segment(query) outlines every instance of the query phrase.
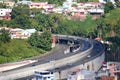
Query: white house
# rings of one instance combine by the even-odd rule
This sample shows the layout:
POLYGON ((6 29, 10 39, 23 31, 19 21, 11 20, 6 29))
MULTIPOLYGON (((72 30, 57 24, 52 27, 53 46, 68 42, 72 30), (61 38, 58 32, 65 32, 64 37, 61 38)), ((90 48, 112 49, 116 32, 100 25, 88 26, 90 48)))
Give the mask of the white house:
POLYGON ((23 4, 28 5, 32 3, 32 1, 22 0, 23 1, 18 1, 17 4, 23 4))
POLYGON ((26 29, 25 31, 29 32, 30 34, 30 35, 36 32, 36 30, 34 29, 26 29))
POLYGON ((0 8, 0 20, 6 19, 9 18, 7 19, 11 18, 10 12, 11 14, 12 10, 13 9, 10 9, 0 8))
POLYGON ((29 8, 32 9, 37 8, 35 9, 40 9, 44 7, 44 6, 48 4, 48 2, 33 2, 29 4, 29 8))
POLYGON ((58 8, 54 8, 53 11, 53 12, 62 14, 63 12, 63 7, 56 7, 58 8))
POLYGON ((9 32, 12 40, 14 38, 26 39, 32 35, 32 34, 36 32, 36 30, 34 29, 28 29, 24 30, 19 28, 14 28, 16 29, 10 29, 9 32))
POLYGON ((102 3, 106 4, 108 2, 113 2, 111 3, 115 4, 115 0, 99 0, 100 3, 102 3))
POLYGON ((72 1, 74 0, 67 0, 67 1, 63 3, 63 8, 65 8, 70 9, 72 6, 72 4, 78 4, 75 2, 72 1))

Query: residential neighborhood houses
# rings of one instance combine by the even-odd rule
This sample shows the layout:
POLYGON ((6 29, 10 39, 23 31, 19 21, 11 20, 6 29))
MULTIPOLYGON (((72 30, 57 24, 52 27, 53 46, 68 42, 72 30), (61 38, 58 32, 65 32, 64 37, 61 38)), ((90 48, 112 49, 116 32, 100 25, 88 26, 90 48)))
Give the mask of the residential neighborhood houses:
MULTIPOLYGON (((71 16, 76 17, 81 19, 79 20, 84 19, 85 19, 87 14, 89 13, 94 16, 94 15, 98 17, 98 15, 104 14, 104 7, 105 1, 101 0, 98 1, 100 2, 92 2, 82 3, 78 3, 72 0, 66 0, 66 2, 64 2, 62 6, 55 7, 57 6, 54 4, 50 4, 47 2, 35 2, 24 0, 18 1, 16 4, 15 2, 6 0, 7 1, 1 0, 0 1, 0 3, 2 3, 6 5, 8 7, 6 8, 0 8, 0 20, 11 20, 11 15, 9 14, 13 11, 12 10, 13 7, 18 5, 19 4, 24 4, 29 6, 30 10, 34 8, 36 8, 38 10, 44 10, 44 13, 57 13, 64 14, 71 13, 71 16), (73 5, 75 4, 76 6, 73 5)), ((115 1, 111 0, 110 1, 114 3, 114 2, 115 1)), ((97 19, 95 18, 94 18, 92 19, 97 19)))
MULTIPOLYGON (((101 14, 104 14, 104 5, 103 5, 105 2, 101 0, 98 1, 100 2, 90 2, 82 3, 78 3, 72 0, 66 0, 63 4, 63 6, 61 6, 55 7, 55 4, 50 4, 47 2, 35 2, 24 0, 20 1, 18 0, 18 2, 16 3, 12 1, 6 0, 7 1, 3 0, 0 0, 0 3, 2 3, 6 5, 8 7, 6 8, 0 8, 0 20, 11 20, 11 15, 12 9, 13 7, 18 5, 19 4, 24 4, 29 6, 30 10, 34 8, 38 9, 36 10, 42 10, 40 9, 44 10, 44 13, 54 13, 65 14, 65 15, 69 13, 71 14, 71 15, 70 19, 74 20, 74 18, 81 20, 85 20, 88 13, 91 14, 93 19, 99 18, 101 14), (75 4, 76 6, 73 5, 75 4)), ((9 28, 8 30, 9 30, 10 35, 12 39, 15 38, 20 38, 25 39, 29 37, 31 37, 29 36, 37 30, 34 29, 25 29, 27 30, 19 29, 20 28, 13 29, 9 28)), ((108 0, 110 1, 114 3, 114 1, 112 0, 108 0)), ((30 17, 32 16, 31 14, 30 17)), ((1 27, 0 29, 2 29, 1 27)))
MULTIPOLYGON (((65 0, 67 1, 63 3, 63 6, 60 6, 56 7, 55 4, 50 4, 47 2, 34 2, 25 0, 19 1, 17 3, 6 0, 7 1, 3 0, 0 0, 0 3, 2 3, 6 5, 8 7, 6 8, 0 8, 0 20, 11 20, 11 15, 12 9, 13 7, 18 5, 19 4, 24 4, 29 6, 30 10, 34 8, 38 9, 36 10, 41 10, 41 8, 44 12, 45 13, 54 13, 65 14, 65 15, 69 13, 71 14, 70 16, 72 17, 70 17, 73 21, 75 17, 76 18, 80 20, 85 20, 87 15, 87 14, 91 14, 93 19, 100 18, 98 17, 102 14, 104 14, 104 7, 103 3, 104 3, 103 1, 95 2, 93 2, 79 3, 72 1, 74 0, 65 0), (73 5, 75 4, 76 6, 73 5)), ((31 37, 29 36, 37 30, 34 29, 27 29, 25 30, 17 28, 15 29, 10 29, 12 28, 8 29, 12 39, 15 38, 20 38, 25 39, 29 37, 31 37)), ((30 17, 32 16, 30 13, 30 17)))

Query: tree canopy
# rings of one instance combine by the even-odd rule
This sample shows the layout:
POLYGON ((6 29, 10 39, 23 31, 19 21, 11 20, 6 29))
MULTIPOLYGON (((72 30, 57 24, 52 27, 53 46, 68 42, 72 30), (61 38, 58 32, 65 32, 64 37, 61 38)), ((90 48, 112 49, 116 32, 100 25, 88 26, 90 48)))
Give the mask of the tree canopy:
POLYGON ((5 6, 3 3, 0 3, 0 8, 6 8, 6 4, 5 6))
POLYGON ((120 30, 119 32, 120 28, 120 22, 119 24, 120 20, 120 14, 119 16, 120 12, 120 9, 119 8, 117 9, 111 10, 110 13, 108 13, 106 14, 104 19, 104 23, 106 27, 106 29, 110 29, 107 31, 111 31, 109 33, 111 36, 120 35, 120 30))
POLYGON ((51 33, 49 32, 45 32, 40 35, 37 33, 32 34, 30 38, 28 39, 28 43, 32 46, 37 47, 35 48, 40 48, 44 50, 48 50, 46 51, 51 50, 52 38, 51 33))
POLYGON ((107 2, 105 5, 104 12, 107 13, 111 10, 115 9, 114 8, 114 4, 113 6, 112 2, 107 2))
POLYGON ((0 43, 5 43, 10 42, 10 37, 9 32, 3 29, 3 30, 0 31, 0 43))

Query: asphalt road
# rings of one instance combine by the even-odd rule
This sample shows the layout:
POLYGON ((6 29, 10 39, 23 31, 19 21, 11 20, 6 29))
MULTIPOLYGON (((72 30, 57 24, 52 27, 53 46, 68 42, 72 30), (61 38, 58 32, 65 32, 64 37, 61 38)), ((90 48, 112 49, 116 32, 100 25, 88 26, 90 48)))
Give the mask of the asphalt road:
MULTIPOLYGON (((101 55, 102 53, 103 51, 104 53, 104 48, 102 44, 96 41, 92 41, 91 43, 93 44, 93 49, 91 53, 85 57, 81 58, 79 59, 81 60, 75 61, 77 62, 70 64, 72 65, 66 65, 59 67, 58 67, 54 69, 53 68, 53 72, 54 72, 58 71, 56 72, 60 71, 73 67, 81 64, 85 64, 84 63, 89 61, 101 55), (89 56, 89 57, 88 58, 88 56, 89 56)), ((34 75, 28 77, 17 79, 18 80, 30 80, 34 78, 34 75)), ((80 49, 83 50, 88 49, 86 47, 84 48, 84 47, 80 49)), ((88 46, 86 42, 85 46, 86 44, 88 48, 90 46, 88 43, 88 46)))
POLYGON ((82 43, 82 45, 80 49, 78 51, 69 53, 68 54, 64 54, 64 49, 65 51, 68 47, 69 49, 69 46, 65 44, 57 44, 55 49, 54 49, 49 53, 41 57, 33 58, 31 59, 36 60, 38 60, 38 62, 33 63, 23 66, 13 69, 5 71, 4 72, 4 73, 7 72, 20 69, 28 67, 31 67, 45 63, 49 63, 47 62, 58 60, 63 58, 68 57, 81 52, 86 50, 90 48, 91 46, 91 45, 87 40, 83 40, 79 39, 76 41, 80 41, 78 42, 82 43))

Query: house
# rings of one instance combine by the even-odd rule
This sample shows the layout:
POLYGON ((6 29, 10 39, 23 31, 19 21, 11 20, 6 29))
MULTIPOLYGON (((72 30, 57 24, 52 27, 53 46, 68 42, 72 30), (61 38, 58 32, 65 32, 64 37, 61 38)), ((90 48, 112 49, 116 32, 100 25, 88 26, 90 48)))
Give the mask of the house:
POLYGON ((58 8, 53 8, 53 12, 56 13, 62 14, 64 11, 63 7, 56 7, 58 8))
POLYGON ((70 9, 72 6, 72 4, 76 4, 77 3, 72 1, 74 0, 67 0, 67 1, 63 3, 63 8, 65 8, 70 9))
POLYGON ((94 71, 90 71, 82 69, 80 69, 82 70, 79 69, 69 72, 67 80, 95 80, 96 75, 94 71))
POLYGON ((29 32, 30 34, 30 35, 36 32, 36 30, 34 29, 26 29, 25 31, 29 32))
POLYGON ((0 8, 0 20, 11 20, 11 15, 10 14, 12 11, 12 9, 10 9, 0 8))
POLYGON ((37 8, 35 9, 40 9, 44 7, 44 6, 48 4, 48 2, 33 2, 29 4, 29 8, 32 9, 37 8))
POLYGON ((4 4, 8 7, 13 8, 15 4, 15 2, 13 1, 4 1, 3 4, 4 4))
POLYGON ((10 29, 9 32, 12 40, 14 38, 26 39, 32 35, 32 34, 36 32, 36 30, 34 29, 28 29, 24 30, 19 28, 14 28, 16 29, 10 29))
POLYGON ((43 10, 44 8, 46 12, 47 11, 52 12, 55 5, 56 4, 46 4, 43 6, 43 10))
POLYGON ((6 30, 8 31, 12 28, 4 27, 0 27, 0 30, 6 30))
POLYGON ((86 18, 86 14, 82 12, 75 12, 77 13, 73 13, 71 17, 72 20, 77 20, 84 21, 86 18))
MULTIPOLYGON (((99 0, 100 3, 106 4, 108 2, 113 2, 111 3, 115 4, 115 0, 99 0)), ((120 0, 118 0, 118 1, 119 1, 120 0)))
POLYGON ((18 1, 17 4, 23 4, 28 5, 32 3, 32 1, 22 0, 20 1, 18 1))
POLYGON ((48 12, 52 12, 53 8, 54 8, 55 4, 48 4, 48 2, 33 2, 29 4, 29 8, 32 9, 36 8, 37 9, 43 9, 48 12))

